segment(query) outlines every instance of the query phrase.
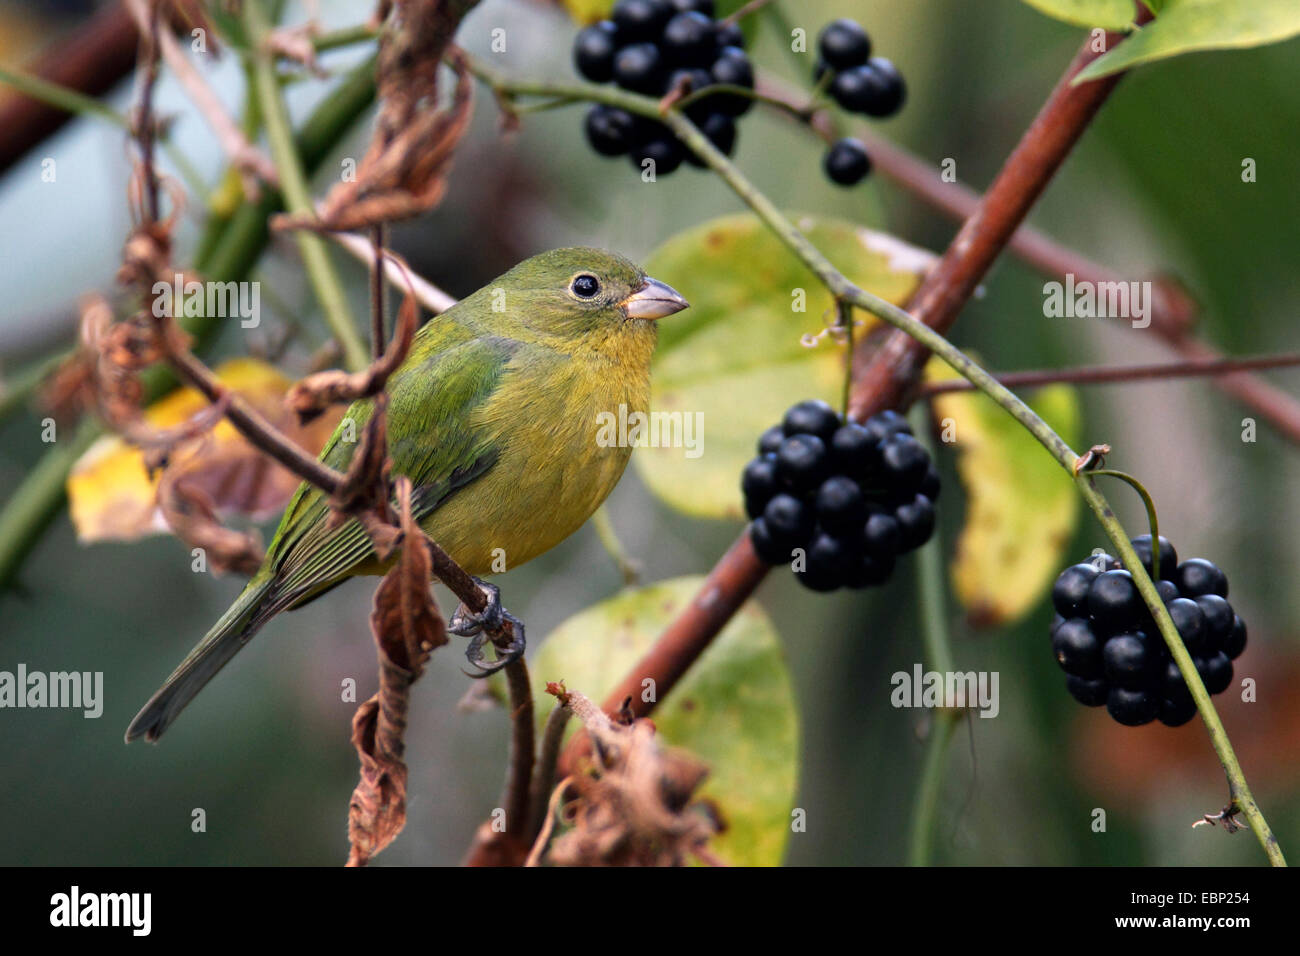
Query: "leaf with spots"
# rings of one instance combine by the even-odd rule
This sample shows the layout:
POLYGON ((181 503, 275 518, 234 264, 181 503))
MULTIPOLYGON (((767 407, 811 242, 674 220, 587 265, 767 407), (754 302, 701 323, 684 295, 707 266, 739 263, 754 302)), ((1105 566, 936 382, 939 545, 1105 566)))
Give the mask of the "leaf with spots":
MULTIPOLYGON (((665 746, 685 749, 707 765, 710 771, 697 797, 712 800, 726 823, 726 830, 709 843, 714 853, 732 865, 779 865, 785 851, 796 790, 799 756, 798 717, 780 640, 767 616, 756 603, 748 601, 651 715, 665 746)), ((703 579, 691 575, 625 591, 570 618, 549 635, 530 664, 535 701, 551 701, 544 691, 548 682, 559 682, 599 702, 654 644, 664 624, 686 606, 698 591, 703 579)), ((551 708, 538 706, 539 728, 551 708)))
MULTIPOLYGON (((834 316, 834 300, 818 280, 754 215, 742 214, 712 220, 677 235, 658 248, 645 264, 647 273, 677 288, 691 303, 691 309, 660 323, 660 338, 652 371, 651 409, 660 426, 643 434, 647 443, 633 455, 639 473, 654 494, 675 509, 700 518, 743 518, 740 473, 755 453, 756 438, 798 400, 819 398, 841 405, 845 348, 826 336, 809 348, 802 339, 820 333, 834 316)), ((934 258, 929 253, 848 222, 795 215, 794 221, 850 280, 894 304, 905 302, 934 258)), ((854 335, 866 335, 878 323, 865 313, 857 313, 863 323, 854 335)))

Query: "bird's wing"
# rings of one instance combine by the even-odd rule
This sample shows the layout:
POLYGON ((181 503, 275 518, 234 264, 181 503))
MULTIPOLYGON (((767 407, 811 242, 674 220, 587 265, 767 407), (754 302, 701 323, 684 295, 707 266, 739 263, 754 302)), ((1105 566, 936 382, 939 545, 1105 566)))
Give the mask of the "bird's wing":
MULTIPOLYGON (((502 337, 467 338, 446 348, 435 350, 442 343, 424 338, 389 383, 388 439, 394 474, 409 476, 413 485, 412 507, 417 522, 435 510, 451 496, 489 471, 501 451, 494 436, 470 424, 475 412, 494 392, 518 343, 502 337)), ((330 529, 327 499, 319 489, 303 484, 291 502, 268 552, 279 606, 298 605, 334 585, 373 554, 369 537, 354 518, 330 529)), ((355 402, 323 451, 320 459, 337 470, 346 470, 372 411, 371 401, 355 402)))

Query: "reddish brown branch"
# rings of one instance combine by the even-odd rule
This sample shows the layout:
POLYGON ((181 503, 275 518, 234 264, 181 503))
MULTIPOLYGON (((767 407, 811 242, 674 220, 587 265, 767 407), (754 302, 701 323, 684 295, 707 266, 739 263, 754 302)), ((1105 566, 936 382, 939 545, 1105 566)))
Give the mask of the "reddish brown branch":
MULTIPOLYGON (((138 32, 131 17, 119 1, 104 6, 56 47, 33 62, 26 70, 40 78, 91 96, 103 95, 131 71, 137 54, 138 32)), ((5 91, 0 97, 0 129, 6 132, 0 139, 0 173, 8 168, 29 150, 62 127, 73 116, 57 108, 15 92, 5 91)))

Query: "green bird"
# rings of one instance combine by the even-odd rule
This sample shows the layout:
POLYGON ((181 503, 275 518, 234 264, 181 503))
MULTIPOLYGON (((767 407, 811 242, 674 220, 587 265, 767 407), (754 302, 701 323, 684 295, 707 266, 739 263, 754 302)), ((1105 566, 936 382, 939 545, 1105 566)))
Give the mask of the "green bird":
MULTIPOLYGON (((405 363, 389 378, 388 443, 394 473, 411 478, 413 517, 470 575, 489 575, 497 553, 513 568, 553 548, 582 526, 614 489, 633 449, 596 440, 600 413, 648 411, 650 362, 657 336, 655 321, 689 306, 679 294, 618 254, 591 248, 564 248, 533 256, 420 328, 405 363)), ((156 740, 197 693, 268 620, 283 611, 300 607, 352 576, 384 572, 367 535, 355 518, 330 528, 328 502, 321 490, 304 483, 292 498, 260 568, 236 600, 135 717, 125 737, 156 740)), ((374 405, 368 398, 352 404, 319 458, 337 471, 345 471, 374 405)), ((451 624, 462 633, 473 634, 491 615, 468 620, 462 607, 451 624)), ((501 614, 494 587, 483 585, 492 598, 489 610, 501 614)), ((481 664, 475 655, 481 641, 471 644, 470 661, 481 664)))

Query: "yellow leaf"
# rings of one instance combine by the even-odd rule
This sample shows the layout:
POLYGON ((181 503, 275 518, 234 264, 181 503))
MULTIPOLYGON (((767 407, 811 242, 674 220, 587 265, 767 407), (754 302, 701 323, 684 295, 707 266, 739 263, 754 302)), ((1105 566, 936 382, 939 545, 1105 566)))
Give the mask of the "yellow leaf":
MULTIPOLYGON (((141 451, 114 435, 98 440, 75 464, 66 482, 70 514, 79 539, 84 543, 107 540, 129 540, 168 530, 155 501, 159 477, 147 475, 141 451)), ((205 437, 185 443, 173 454, 167 471, 185 474, 186 482, 205 491, 222 514, 243 513, 259 521, 281 510, 300 482, 286 469, 270 461, 243 439, 225 418, 205 437)), ((301 429, 283 407, 283 396, 292 383, 273 367, 256 359, 235 359, 216 368, 218 379, 242 396, 274 424, 315 455, 338 423, 342 409, 334 410, 301 429)), ((206 399, 194 389, 178 389, 143 412, 145 424, 158 429, 175 428, 208 405, 206 399)))
MULTIPOLYGON (((951 570, 953 587, 973 626, 997 626, 1015 622, 1035 607, 1058 573, 1078 521, 1078 500, 1073 482, 1035 438, 987 396, 977 392, 944 393, 934 398, 933 410, 943 435, 952 435, 959 453, 957 469, 967 500, 965 524, 957 543, 951 570)), ((1029 404, 1071 445, 1077 444, 1080 429, 1080 412, 1075 389, 1065 385, 1053 385, 1030 392, 1029 404)), ((957 378, 957 374, 934 358, 927 367, 927 377, 934 379, 957 378)))

